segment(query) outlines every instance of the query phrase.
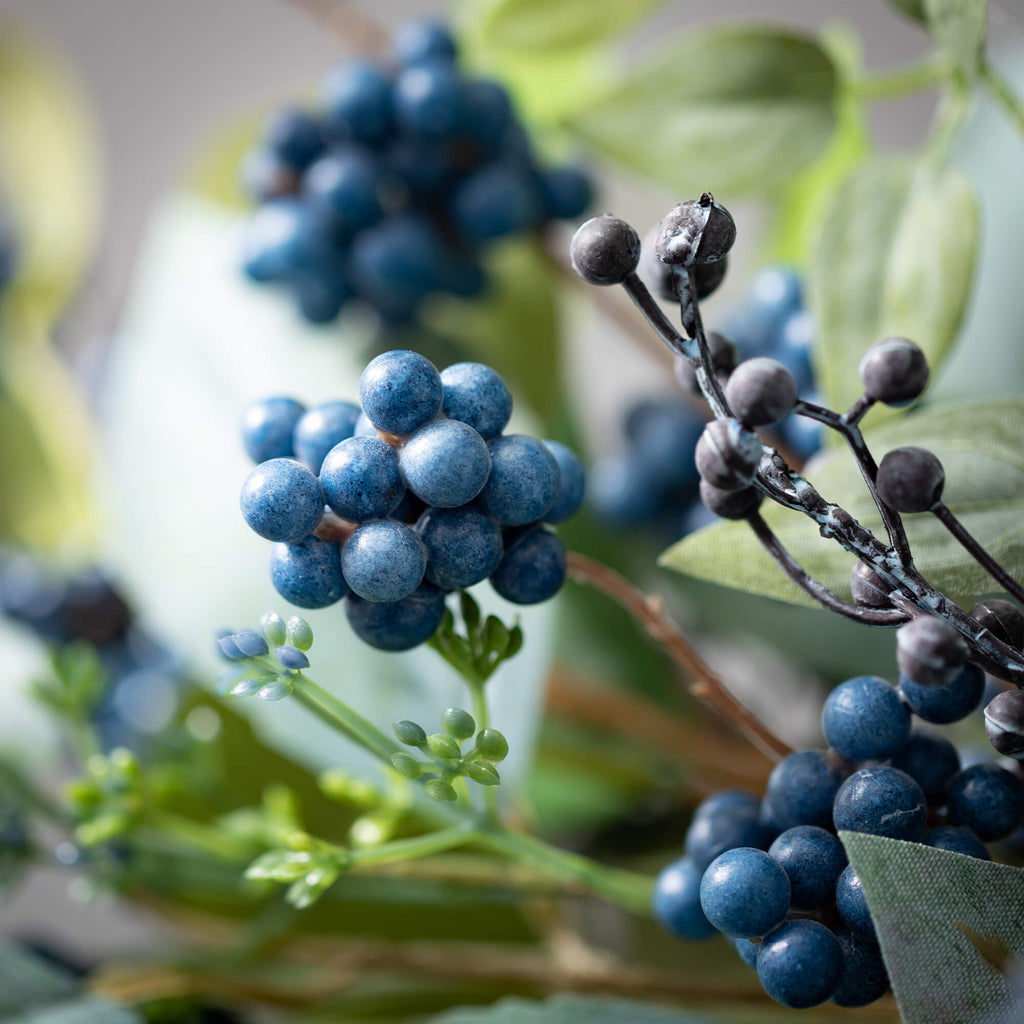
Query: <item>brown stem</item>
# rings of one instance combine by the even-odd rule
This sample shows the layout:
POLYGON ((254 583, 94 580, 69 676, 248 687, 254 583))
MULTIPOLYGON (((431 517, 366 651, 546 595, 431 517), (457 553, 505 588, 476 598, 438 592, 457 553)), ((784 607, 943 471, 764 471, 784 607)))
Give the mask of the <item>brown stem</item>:
POLYGON ((570 552, 568 556, 569 575, 575 581, 598 589, 628 612, 665 651, 690 679, 690 692, 720 713, 744 734, 771 760, 776 761, 793 752, 791 747, 777 737, 732 694, 699 656, 688 639, 668 614, 661 595, 648 595, 640 591, 621 575, 608 567, 576 552, 570 552))
POLYGON ((295 7, 299 8, 325 28, 341 41, 347 51, 379 57, 387 53, 390 33, 378 20, 357 9, 346 0, 289 0, 295 7))

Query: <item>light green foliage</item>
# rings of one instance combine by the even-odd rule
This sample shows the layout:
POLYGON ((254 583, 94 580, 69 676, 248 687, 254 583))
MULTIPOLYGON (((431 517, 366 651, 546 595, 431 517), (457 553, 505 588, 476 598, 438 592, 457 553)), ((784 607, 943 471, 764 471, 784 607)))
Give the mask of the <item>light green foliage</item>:
POLYGON ((988 0, 923 0, 923 8, 926 19, 933 36, 961 73, 969 80, 975 79, 980 69, 984 58, 988 0))

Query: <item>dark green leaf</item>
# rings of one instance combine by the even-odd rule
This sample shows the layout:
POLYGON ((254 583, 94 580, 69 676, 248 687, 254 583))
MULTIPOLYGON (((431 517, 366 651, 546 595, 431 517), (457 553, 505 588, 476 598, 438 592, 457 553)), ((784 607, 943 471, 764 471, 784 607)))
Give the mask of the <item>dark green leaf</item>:
MULTIPOLYGON (((862 394, 857 368, 865 350, 880 338, 893 335, 908 337, 923 348, 934 374, 952 347, 969 297, 978 240, 978 211, 975 190, 956 168, 937 172, 930 165, 899 156, 877 157, 856 170, 835 193, 814 248, 808 280, 809 299, 819 329, 815 355, 819 385, 831 407, 844 411, 862 394)), ((892 413, 881 409, 872 414, 876 421, 892 413)))
POLYGON ((1019 911, 1024 902, 1024 870, 918 844, 843 831, 839 834, 864 890, 902 1018, 908 1021, 956 1020, 959 1024, 990 1024, 1020 1020, 1024 1006, 1014 1000, 1013 974, 1024 958, 1024 920, 1019 911))
POLYGON ((960 71, 970 80, 976 76, 983 61, 987 26, 987 0, 923 0, 923 9, 932 34, 960 71))
MULTIPOLYGON (((912 443, 932 451, 943 464, 946 475, 945 502, 986 549, 1018 580, 1024 573, 1024 447, 1024 400, 1011 399, 966 405, 937 406, 865 433, 868 445, 877 460, 893 448, 912 443)), ((722 523, 689 536, 663 553, 662 563, 678 572, 794 603, 813 603, 778 570, 745 523, 722 523)), ((932 515, 923 514, 904 518, 916 565, 931 582, 952 597, 972 603, 977 595, 999 589, 932 515)), ((855 560, 834 543, 821 539, 813 523, 804 515, 767 503, 762 512, 786 549, 816 578, 841 595, 849 595, 848 579, 855 560)), ((825 498, 842 506, 862 524, 884 540, 879 517, 848 450, 836 448, 811 462, 806 475, 825 498)))
POLYGON ((458 1009, 429 1019, 432 1024, 578 1024, 582 1021, 592 1024, 713 1024, 713 1018, 644 1003, 615 999, 561 994, 543 1002, 532 1002, 519 999, 506 999, 490 1007, 458 1009))
POLYGON ((0 940, 0 1017, 67 998, 77 990, 78 986, 74 978, 50 963, 29 953, 14 942, 0 940))
POLYGON ((926 21, 925 6, 925 0, 887 0, 891 5, 907 16, 922 23, 926 21))
POLYGON ((837 76, 830 58, 812 37, 780 29, 741 27, 690 33, 662 53, 638 60, 633 70, 569 122, 572 130, 608 158, 641 173, 682 196, 711 190, 725 200, 740 193, 759 193, 784 184, 822 153, 834 129, 837 76))

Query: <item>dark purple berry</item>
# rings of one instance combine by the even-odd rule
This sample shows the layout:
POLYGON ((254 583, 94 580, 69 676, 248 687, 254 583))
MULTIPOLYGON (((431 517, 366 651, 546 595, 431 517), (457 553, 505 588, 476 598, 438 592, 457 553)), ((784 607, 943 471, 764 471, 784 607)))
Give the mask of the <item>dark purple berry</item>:
POLYGON ((602 285, 619 285, 636 270, 640 256, 641 246, 636 232, 628 223, 605 213, 589 219, 579 227, 573 237, 570 248, 571 264, 578 274, 591 284, 602 285))
POLYGON ((713 196, 706 192, 699 199, 685 202, 674 208, 661 222, 655 248, 658 258, 667 264, 689 266, 720 261, 733 246, 736 235, 735 223, 727 210, 714 200, 713 196))
MULTIPOLYGON (((735 344, 722 334, 712 331, 705 336, 711 365, 715 374, 720 380, 729 376, 738 364, 738 352, 735 344)), ((686 390, 700 395, 700 390, 694 366, 688 359, 677 355, 674 362, 675 374, 678 383, 686 390)))
POLYGON ((858 562, 851 573, 850 586, 852 595, 856 603, 862 606, 873 608, 887 608, 892 606, 888 596, 891 589, 874 569, 863 562, 858 562))
POLYGON ((916 344, 906 339, 893 337, 881 340, 870 347, 859 365, 859 375, 868 398, 890 405, 897 406, 907 404, 920 396, 929 381, 929 370, 924 353, 916 344))
POLYGON ((931 452, 918 447, 908 446, 888 452, 883 458, 878 468, 876 482, 877 491, 882 501, 898 512, 913 513, 929 511, 941 500, 944 483, 944 472, 941 462, 931 452))
POLYGON ((1017 759, 1024 759, 1024 691, 1015 688, 1001 691, 989 702, 984 711, 986 733, 994 749, 1002 755, 1017 759))
POLYGON ((740 520, 746 518, 760 506, 764 495, 754 486, 735 491, 725 490, 709 484, 706 480, 702 480, 699 488, 700 498, 707 509, 718 517, 729 520, 740 520))
POLYGON ((1004 599, 993 598, 978 602, 971 610, 970 615, 984 628, 988 630, 999 640, 1018 650, 1024 648, 1024 615, 1016 605, 1004 599))
POLYGON ((723 490, 739 490, 751 486, 761 458, 762 444, 756 435, 744 429, 738 421, 733 419, 716 419, 706 426, 697 444, 695 451, 696 465, 701 478, 713 486, 723 490))
POLYGON ((741 362, 732 373, 725 388, 725 396, 734 414, 746 427, 767 426, 778 422, 791 413, 797 400, 797 388, 795 380, 787 368, 773 359, 759 357, 741 362))
POLYGON ((945 620, 932 615, 922 615, 903 626, 896 632, 897 660, 902 675, 918 686, 943 686, 952 682, 958 674, 968 655, 967 645, 954 626, 945 620))

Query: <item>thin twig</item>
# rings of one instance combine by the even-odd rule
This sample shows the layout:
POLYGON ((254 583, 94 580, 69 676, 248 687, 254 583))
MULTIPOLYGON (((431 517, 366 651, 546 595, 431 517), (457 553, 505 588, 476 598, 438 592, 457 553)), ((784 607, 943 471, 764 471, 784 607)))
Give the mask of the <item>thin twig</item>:
POLYGON ((1024 602, 1024 589, 980 544, 969 532, 960 521, 944 503, 939 502, 931 510, 936 517, 973 558, 1009 593, 1019 601, 1024 602))
POLYGON ((648 595, 635 588, 627 579, 608 567, 576 552, 568 554, 569 574, 574 581, 594 587, 612 599, 641 624, 652 639, 659 644, 690 679, 690 692, 720 713, 744 734, 771 760, 776 761, 792 752, 792 748, 776 736, 733 695, 697 653, 688 639, 668 614, 660 595, 648 595))
POLYGON ((345 0, 289 0, 294 6, 301 9, 335 36, 349 52, 379 57, 384 55, 388 50, 389 32, 380 22, 355 7, 345 0))

